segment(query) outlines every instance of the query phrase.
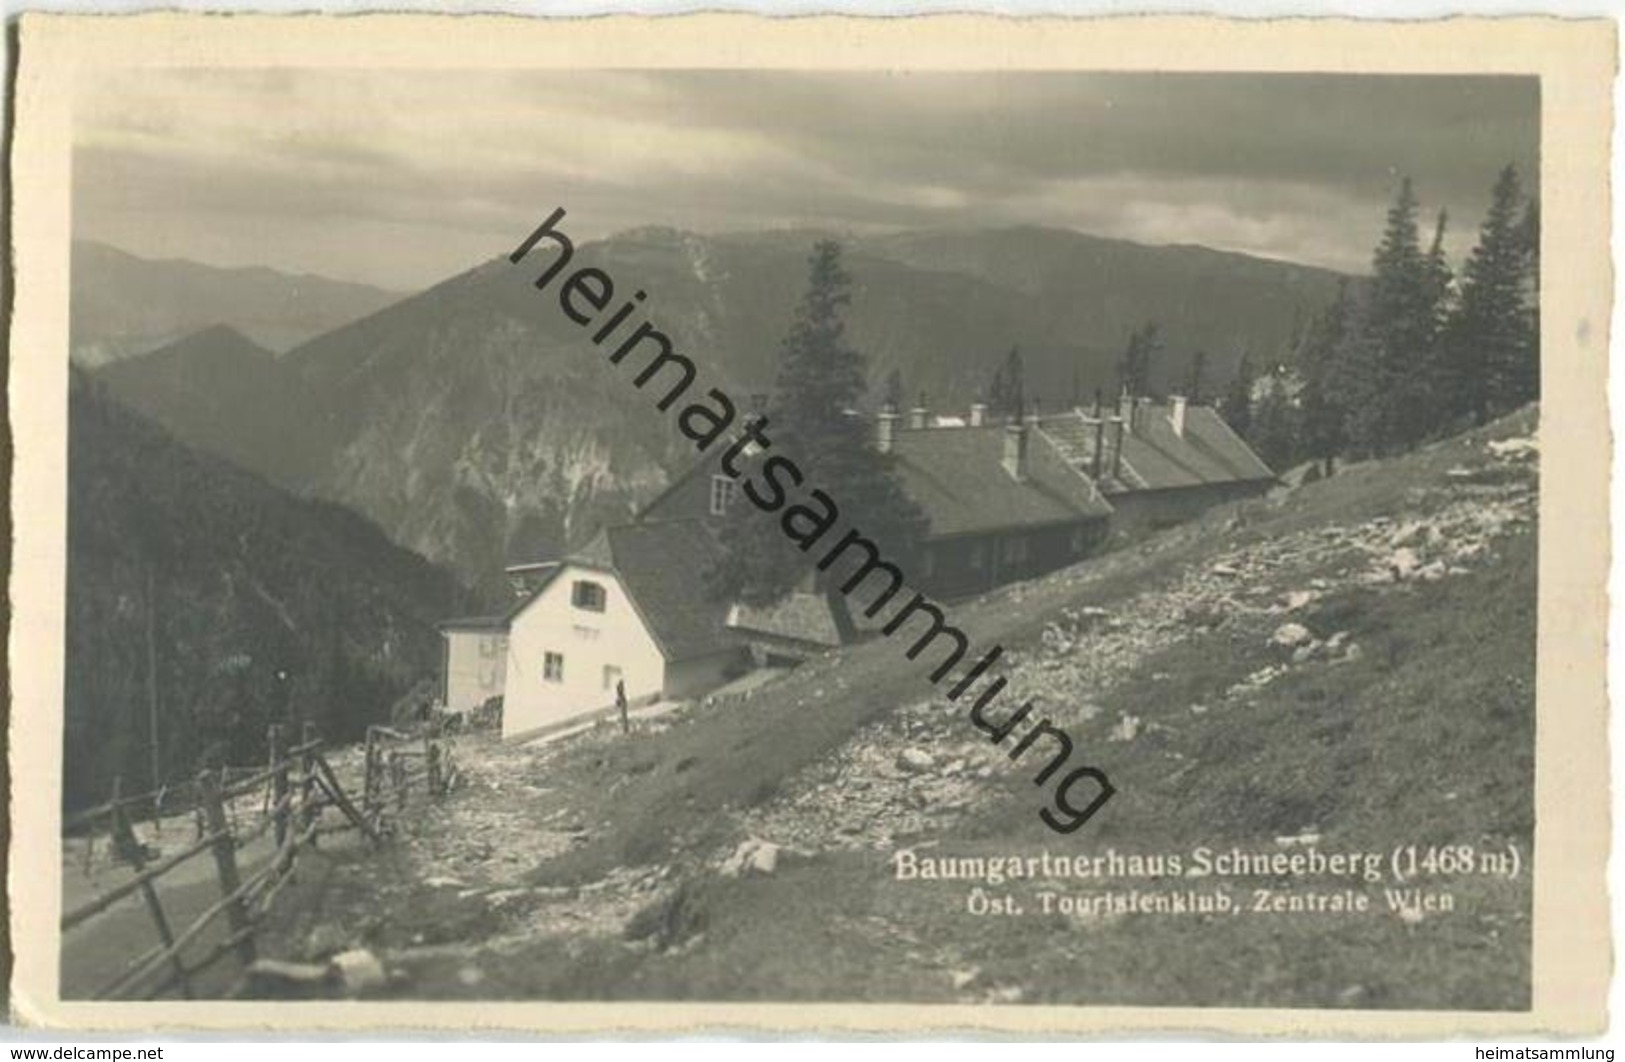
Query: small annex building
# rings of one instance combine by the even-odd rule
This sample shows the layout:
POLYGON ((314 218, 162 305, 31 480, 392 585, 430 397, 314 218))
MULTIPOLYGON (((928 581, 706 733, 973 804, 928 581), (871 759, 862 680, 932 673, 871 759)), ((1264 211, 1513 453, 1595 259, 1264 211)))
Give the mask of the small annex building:
POLYGON ((504 690, 507 649, 507 620, 505 616, 460 617, 437 624, 443 638, 440 701, 449 711, 463 713, 479 708, 491 698, 502 695, 504 690))

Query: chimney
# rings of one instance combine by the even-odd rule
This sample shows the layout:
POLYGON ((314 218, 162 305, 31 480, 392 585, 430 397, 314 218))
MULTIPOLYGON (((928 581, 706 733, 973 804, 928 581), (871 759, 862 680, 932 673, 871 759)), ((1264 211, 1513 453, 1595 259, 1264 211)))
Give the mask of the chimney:
POLYGON ((1186 397, 1179 395, 1173 395, 1169 397, 1170 407, 1170 418, 1173 430, 1176 436, 1183 436, 1184 430, 1187 401, 1186 397))
POLYGON ((1029 424, 1036 425, 1039 423, 1040 415, 1040 399, 1035 397, 1029 404, 1030 411, 1026 418, 1029 424))
POLYGON ((916 404, 910 412, 909 427, 913 430, 920 430, 928 427, 928 411, 926 407, 925 394, 922 390, 918 396, 916 404))
POLYGON ((876 449, 882 454, 891 453, 894 447, 896 428, 896 423, 899 418, 895 410, 888 404, 878 414, 876 420, 876 449))
POLYGON ((1118 406, 1118 417, 1125 423, 1127 430, 1133 431, 1136 401, 1126 388, 1120 396, 1118 406))
POLYGON ((1111 426, 1113 437, 1113 441, 1111 453, 1111 477, 1115 479, 1120 477, 1122 449, 1126 426, 1124 418, 1112 418, 1111 426))
POLYGON ((972 403, 969 410, 969 426, 974 427, 981 427, 985 423, 987 407, 985 403, 978 401, 972 403))
POLYGON ((1002 464, 1007 473, 1016 481, 1025 481, 1027 474, 1029 428, 1018 420, 1005 425, 1002 464))

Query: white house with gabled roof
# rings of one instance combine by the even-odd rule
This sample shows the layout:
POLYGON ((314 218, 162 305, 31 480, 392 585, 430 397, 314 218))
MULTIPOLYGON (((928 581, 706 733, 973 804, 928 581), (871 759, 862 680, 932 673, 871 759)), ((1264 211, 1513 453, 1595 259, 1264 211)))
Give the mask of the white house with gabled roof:
POLYGON ((623 683, 629 704, 696 695, 715 687, 744 669, 745 655, 741 640, 726 627, 726 605, 711 601, 703 584, 703 573, 717 553, 713 530, 698 521, 678 521, 657 525, 620 525, 603 530, 588 546, 541 571, 532 591, 507 617, 507 646, 502 733, 505 739, 535 734, 615 710, 617 682, 623 683))

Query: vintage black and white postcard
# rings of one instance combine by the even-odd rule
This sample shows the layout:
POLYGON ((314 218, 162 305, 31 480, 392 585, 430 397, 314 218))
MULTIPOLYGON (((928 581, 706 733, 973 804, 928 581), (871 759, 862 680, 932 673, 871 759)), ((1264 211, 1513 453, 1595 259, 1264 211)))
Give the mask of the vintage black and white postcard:
POLYGON ((1595 1032, 1611 963, 1604 886, 1608 794, 1603 643, 1607 552, 1608 148, 1614 29, 1608 22, 1244 23, 1215 20, 788 19, 714 16, 657 19, 25 17, 14 146, 12 902, 19 1015, 38 1024, 118 1028, 939 1029, 1074 1032, 1144 1029, 1370 1036, 1595 1032))

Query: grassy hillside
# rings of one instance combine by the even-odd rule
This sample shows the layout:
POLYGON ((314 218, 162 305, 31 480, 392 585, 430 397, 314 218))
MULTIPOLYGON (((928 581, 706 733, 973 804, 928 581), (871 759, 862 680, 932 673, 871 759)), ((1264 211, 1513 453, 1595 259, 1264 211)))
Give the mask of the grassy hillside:
POLYGON ((1491 447, 1534 431, 1534 411, 1399 460, 1351 466, 1336 478, 1210 516, 1132 548, 956 608, 955 619, 980 639, 1005 644, 1013 690, 1069 729, 1118 788, 1118 796, 1079 833, 1062 838, 1040 824, 1033 766, 992 747, 884 640, 816 661, 751 694, 642 724, 628 739, 609 727, 542 748, 464 747, 468 786, 416 827, 413 845, 365 864, 336 866, 321 903, 285 926, 287 949, 307 954, 311 931, 377 948, 400 970, 397 995, 472 998, 744 998, 1499 1009, 1527 1006, 1534 707, 1536 465, 1527 446, 1491 447), (1308 845, 1389 855, 1396 844, 1520 851, 1520 875, 1476 874, 1420 881, 1455 908, 1398 917, 1380 884, 1260 877, 985 882, 892 880, 896 852, 953 857, 1189 853, 1196 847, 1291 853, 1308 845), (1197 887, 1229 893, 1238 913, 1179 916, 1043 914, 1041 895, 1197 887), (1257 889, 1330 892, 1347 887, 1369 895, 1373 914, 1251 913, 1257 889), (781 846, 771 874, 730 876, 721 868, 749 837, 781 846), (1023 909, 1020 915, 975 915, 967 907, 976 886, 1023 909), (408 932, 386 915, 397 907, 419 913, 408 932))
POLYGON ((376 527, 339 506, 297 499, 249 473, 188 447, 110 399, 92 379, 74 369, 70 399, 65 770, 64 802, 70 807, 104 799, 114 774, 124 774, 127 792, 149 788, 149 677, 160 710, 161 782, 185 778, 203 763, 252 763, 261 757, 266 723, 311 719, 333 738, 354 737, 367 722, 385 718, 392 701, 412 683, 436 673, 440 639, 432 624, 464 606, 463 592, 449 575, 388 541, 376 527))

